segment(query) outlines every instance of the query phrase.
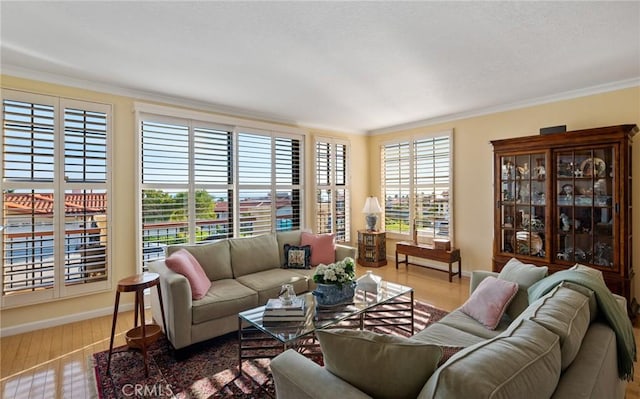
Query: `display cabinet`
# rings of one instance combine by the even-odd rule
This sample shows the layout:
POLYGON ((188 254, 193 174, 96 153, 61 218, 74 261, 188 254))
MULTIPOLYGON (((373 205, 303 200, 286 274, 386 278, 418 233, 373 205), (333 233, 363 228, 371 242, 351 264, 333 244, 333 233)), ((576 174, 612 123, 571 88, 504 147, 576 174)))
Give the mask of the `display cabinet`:
POLYGON ((387 264, 386 255, 386 236, 385 232, 362 230, 358 231, 358 258, 357 262, 361 265, 371 267, 379 267, 387 264))
POLYGON ((639 131, 636 125, 622 125, 593 129, 492 141, 494 149, 495 202, 496 206, 495 219, 493 269, 498 272, 512 256, 529 263, 548 266, 551 273, 568 268, 578 263, 601 270, 608 286, 613 292, 625 296, 632 312, 638 309, 633 290, 632 245, 632 222, 631 138, 639 131))

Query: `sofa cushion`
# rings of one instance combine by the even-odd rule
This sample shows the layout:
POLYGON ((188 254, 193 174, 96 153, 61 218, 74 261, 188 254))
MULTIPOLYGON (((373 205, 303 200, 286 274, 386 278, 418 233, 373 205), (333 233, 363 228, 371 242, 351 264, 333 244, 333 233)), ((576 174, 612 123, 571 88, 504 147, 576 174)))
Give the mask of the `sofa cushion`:
POLYGON ((589 299, 590 321, 593 322, 597 318, 598 312, 598 308, 597 299, 594 291, 584 286, 568 281, 564 281, 559 284, 566 288, 572 289, 588 297, 589 299))
POLYGON ((284 245, 285 259, 284 268, 299 269, 311 269, 311 248, 309 245, 299 246, 295 246, 287 244, 284 245))
MULTIPOLYGON (((469 333, 439 322, 430 325, 426 328, 412 336, 411 338, 426 343, 442 346, 467 347, 485 341, 486 339, 469 333)), ((484 327, 480 327, 487 331, 484 327)))
POLYGON ((284 265, 286 261, 284 254, 284 245, 287 244, 295 246, 299 246, 301 238, 301 230, 293 230, 291 231, 280 231, 276 233, 276 237, 279 249, 279 253, 280 265, 284 265))
POLYGON ((495 329, 491 330, 487 328, 481 323, 472 317, 465 313, 460 309, 456 309, 441 319, 435 324, 443 324, 484 339, 491 339, 498 335, 508 327, 510 322, 506 317, 501 318, 499 323, 495 329))
POLYGON ((553 393, 561 375, 559 337, 533 321, 521 319, 513 323, 508 330, 497 337, 467 348, 459 352, 433 374, 417 398, 502 398, 506 399, 517 398, 549 398, 553 393))
POLYGON ((325 366, 330 372, 353 385, 372 397, 384 399, 390 399, 415 398, 435 369, 442 355, 442 349, 436 345, 432 345, 402 337, 357 330, 334 329, 316 331, 322 351, 325 366))
POLYGON ((264 234, 262 235, 240 238, 229 239, 231 262, 234 277, 237 278, 252 273, 280 267, 278 243, 274 234, 264 234))
POLYGON ((589 298, 574 290, 558 285, 547 294, 533 303, 523 312, 522 317, 534 321, 559 336, 561 351, 561 363, 563 371, 572 363, 581 347, 582 342, 590 323, 589 298))
POLYGON ((314 234, 306 232, 301 232, 301 245, 311 245, 311 263, 314 267, 320 264, 327 264, 334 263, 336 260, 335 255, 336 245, 334 233, 319 234, 314 234))
POLYGON ((184 248, 174 252, 164 260, 167 265, 167 267, 177 273, 184 275, 187 279, 191 288, 192 299, 200 299, 206 295, 212 284, 199 263, 191 253, 184 248))
POLYGON ((461 308, 461 311, 475 319, 489 329, 494 330, 498 325, 508 305, 517 293, 518 287, 517 283, 497 279, 491 276, 484 279, 461 308))
POLYGON ((236 278, 238 282, 258 293, 258 300, 261 305, 266 303, 269 298, 277 298, 283 284, 292 284, 296 293, 300 293, 308 291, 308 283, 306 278, 292 270, 277 268, 249 274, 236 278))
POLYGON ((506 312, 509 317, 513 320, 529 306, 527 289, 548 274, 548 266, 541 267, 531 264, 526 264, 515 258, 511 258, 505 265, 497 277, 500 279, 517 283, 519 288, 515 298, 508 307, 506 312))
POLYGON ((202 299, 193 301, 192 306, 192 320, 193 324, 197 324, 232 315, 236 315, 240 312, 257 306, 259 305, 257 293, 233 279, 223 279, 215 282, 215 284, 202 299))
POLYGON ((223 279, 233 278, 231 266, 231 260, 229 252, 229 244, 227 239, 215 242, 193 245, 175 245, 167 247, 167 255, 170 255, 174 252, 182 248, 186 249, 194 256, 205 272, 211 281, 223 279))

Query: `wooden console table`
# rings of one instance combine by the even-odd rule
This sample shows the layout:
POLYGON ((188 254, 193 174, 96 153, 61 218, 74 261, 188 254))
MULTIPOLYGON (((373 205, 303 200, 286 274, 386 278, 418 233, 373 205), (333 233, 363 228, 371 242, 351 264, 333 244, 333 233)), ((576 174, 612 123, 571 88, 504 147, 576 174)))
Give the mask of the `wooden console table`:
POLYGON ((441 250, 437 250, 430 246, 422 244, 415 244, 412 242, 398 242, 396 245, 395 262, 396 260, 396 270, 400 263, 405 263, 407 268, 409 264, 449 273, 449 282, 452 282, 452 277, 457 274, 458 278, 461 278, 461 258, 459 249, 453 248, 449 251, 441 250), (408 256, 413 256, 415 257, 448 263, 448 271, 433 267, 408 262, 408 256), (456 262, 458 263, 458 268, 457 272, 452 270, 452 264, 456 262), (405 257, 404 261, 398 261, 398 255, 403 253, 405 257))

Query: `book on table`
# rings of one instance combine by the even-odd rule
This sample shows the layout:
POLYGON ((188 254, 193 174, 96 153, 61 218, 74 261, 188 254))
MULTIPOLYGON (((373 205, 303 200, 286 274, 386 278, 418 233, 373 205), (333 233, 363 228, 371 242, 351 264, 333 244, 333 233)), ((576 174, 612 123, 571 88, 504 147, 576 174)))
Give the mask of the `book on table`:
POLYGON ((269 299, 265 307, 264 316, 273 317, 304 317, 306 311, 304 297, 296 297, 291 304, 284 304, 281 300, 277 298, 269 299))

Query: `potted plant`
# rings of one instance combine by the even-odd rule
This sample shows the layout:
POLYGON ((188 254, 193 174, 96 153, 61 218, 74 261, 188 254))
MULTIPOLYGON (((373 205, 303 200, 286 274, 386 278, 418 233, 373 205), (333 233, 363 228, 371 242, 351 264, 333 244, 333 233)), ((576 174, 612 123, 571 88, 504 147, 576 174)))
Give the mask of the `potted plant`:
POLYGON ((343 260, 328 265, 320 264, 316 269, 313 279, 317 286, 313 293, 319 306, 331 306, 352 303, 355 292, 355 263, 352 258, 348 257, 343 260))

